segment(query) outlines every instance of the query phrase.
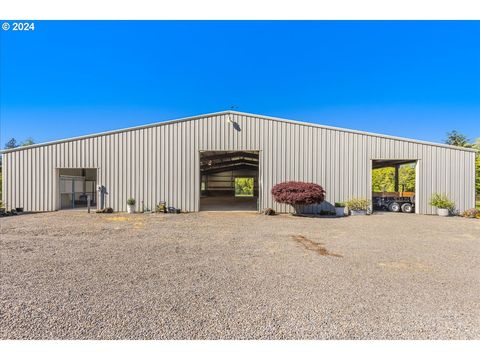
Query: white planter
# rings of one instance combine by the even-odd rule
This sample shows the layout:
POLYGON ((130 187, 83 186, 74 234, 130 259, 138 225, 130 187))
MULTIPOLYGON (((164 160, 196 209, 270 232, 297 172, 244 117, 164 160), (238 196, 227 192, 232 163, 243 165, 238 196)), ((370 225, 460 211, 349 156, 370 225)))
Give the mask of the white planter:
POLYGON ((345 208, 343 207, 335 207, 336 216, 341 217, 345 216, 345 208))
POLYGON ((352 216, 363 215, 367 215, 367 210, 351 210, 351 214, 352 216))
POLYGON ((303 205, 293 205, 294 210, 294 214, 296 215, 300 215, 304 214, 305 206, 303 205))
POLYGON ((450 213, 448 209, 437 208, 437 212, 438 216, 446 217, 450 215, 450 213))
POLYGON ((127 203, 127 213, 131 214, 135 213, 135 205, 128 205, 127 203))

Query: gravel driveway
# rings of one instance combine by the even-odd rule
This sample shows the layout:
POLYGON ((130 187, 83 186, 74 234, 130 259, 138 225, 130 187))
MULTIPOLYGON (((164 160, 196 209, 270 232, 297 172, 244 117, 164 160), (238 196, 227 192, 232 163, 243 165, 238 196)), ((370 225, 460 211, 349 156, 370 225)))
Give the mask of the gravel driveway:
POLYGON ((197 213, 177 215, 149 214, 90 214, 74 211, 25 215, 0 219, 1 231, 0 338, 7 339, 362 339, 480 339, 480 221, 458 218, 386 213, 364 217, 334 218, 303 218, 281 215, 271 217, 250 213, 197 213))

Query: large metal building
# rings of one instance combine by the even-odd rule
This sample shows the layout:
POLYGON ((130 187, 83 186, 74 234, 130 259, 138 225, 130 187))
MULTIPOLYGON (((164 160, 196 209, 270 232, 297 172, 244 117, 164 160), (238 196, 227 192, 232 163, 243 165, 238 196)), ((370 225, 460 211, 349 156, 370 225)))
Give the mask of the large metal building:
POLYGON ((3 200, 8 208, 23 207, 25 211, 50 211, 84 206, 89 194, 94 205, 98 203, 98 186, 104 186, 107 192, 105 205, 117 211, 125 211, 130 197, 135 199, 137 209, 153 209, 157 203, 162 202, 185 211, 250 209, 260 211, 269 207, 281 212, 291 211, 287 206, 275 203, 271 195, 271 189, 276 183, 291 180, 319 183, 326 189, 326 201, 320 208, 329 208, 333 203, 357 197, 372 198, 372 168, 412 163, 416 170, 415 191, 416 213, 430 214, 436 211, 428 203, 433 192, 444 193, 454 200, 459 211, 475 206, 475 154, 472 150, 427 142, 232 111, 216 113, 192 117, 12 149, 3 151, 3 200), (241 190, 245 183, 249 184, 249 190, 241 190))

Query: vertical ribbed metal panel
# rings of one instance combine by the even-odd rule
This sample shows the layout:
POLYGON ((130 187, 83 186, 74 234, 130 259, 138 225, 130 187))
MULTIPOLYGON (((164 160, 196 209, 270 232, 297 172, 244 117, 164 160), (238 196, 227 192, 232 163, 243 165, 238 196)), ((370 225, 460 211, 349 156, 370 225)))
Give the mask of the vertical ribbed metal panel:
POLYGON ((198 211, 200 179, 199 167, 200 151, 253 150, 260 152, 259 184, 260 208, 272 207, 281 212, 289 211, 288 207, 274 203, 270 193, 272 186, 280 182, 290 180, 309 181, 321 184, 327 189, 327 203, 347 200, 354 197, 371 197, 371 161, 377 159, 407 159, 418 160, 417 212, 433 214, 434 210, 427 202, 433 192, 447 193, 455 202, 459 210, 474 207, 475 153, 445 147, 312 125, 289 122, 237 113, 199 117, 185 121, 173 122, 29 148, 3 154, 3 199, 9 207, 22 206, 28 211, 50 211, 58 209, 58 168, 97 168, 98 184, 106 185, 108 193, 106 205, 125 212, 127 198, 135 197, 139 209, 143 200, 145 208, 153 209, 160 200, 187 211, 198 211), (239 125, 239 131, 228 120, 228 116, 239 125))

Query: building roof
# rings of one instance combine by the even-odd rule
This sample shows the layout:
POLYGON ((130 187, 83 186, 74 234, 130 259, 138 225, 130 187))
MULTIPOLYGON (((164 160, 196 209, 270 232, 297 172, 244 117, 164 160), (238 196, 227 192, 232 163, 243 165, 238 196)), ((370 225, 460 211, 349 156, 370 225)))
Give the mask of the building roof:
POLYGON ((181 122, 191 121, 201 118, 224 115, 231 114, 261 118, 268 120, 313 127, 339 131, 384 138, 415 143, 464 151, 476 152, 475 149, 460 147, 444 144, 406 138, 356 130, 330 126, 313 123, 268 116, 243 112, 229 110, 227 111, 223 111, 198 115, 182 118, 169 120, 143 125, 115 130, 69 138, 14 148, 1 150, 0 153, 6 153, 44 146, 84 139, 131 131, 181 122))

